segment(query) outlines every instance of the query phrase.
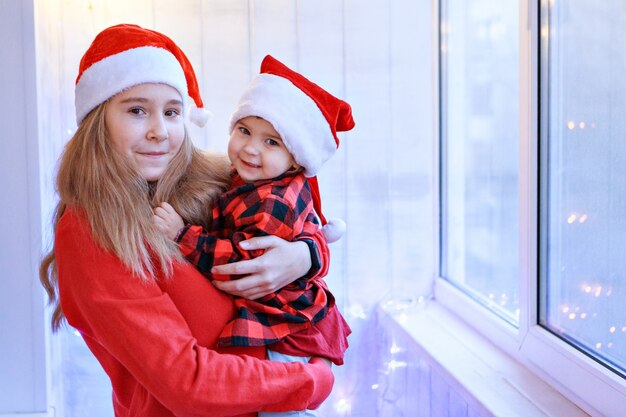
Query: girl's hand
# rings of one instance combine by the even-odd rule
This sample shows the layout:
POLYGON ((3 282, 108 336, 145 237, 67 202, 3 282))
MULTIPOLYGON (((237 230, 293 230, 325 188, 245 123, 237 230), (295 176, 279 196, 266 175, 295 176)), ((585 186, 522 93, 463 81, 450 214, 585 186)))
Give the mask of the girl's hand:
POLYGON ((184 222, 182 218, 174 209, 171 205, 164 201, 160 206, 155 208, 154 211, 153 220, 157 227, 169 238, 173 240, 175 239, 179 232, 184 226, 184 222))
POLYGON ((249 239, 240 243, 241 248, 246 250, 261 249, 265 250, 264 254, 256 258, 213 267, 211 273, 221 275, 248 275, 239 279, 227 281, 220 281, 214 280, 213 284, 220 290, 233 295, 253 300, 260 298, 277 290, 305 275, 311 267, 311 259, 307 244, 303 242, 289 242, 275 236, 263 236, 249 239))

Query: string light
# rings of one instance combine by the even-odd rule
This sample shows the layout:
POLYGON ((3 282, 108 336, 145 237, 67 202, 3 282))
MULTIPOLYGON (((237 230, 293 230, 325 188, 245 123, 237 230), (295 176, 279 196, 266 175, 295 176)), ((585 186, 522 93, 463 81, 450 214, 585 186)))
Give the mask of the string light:
POLYGON ((567 127, 569 130, 573 130, 575 128, 575 124, 574 121, 570 121, 567 123, 567 127))
POLYGON ((334 407, 335 411, 336 411, 341 414, 349 414, 351 411, 351 404, 348 398, 340 398, 335 402, 334 407))
POLYGON ((349 307, 349 315, 352 317, 360 319, 365 319, 368 317, 367 316, 364 309, 362 305, 356 304, 349 307))
POLYGON ((393 354, 399 353, 405 350, 401 348, 394 342, 391 347, 390 349, 390 353, 393 354))
POLYGON ((389 371, 393 371, 399 368, 406 368, 408 365, 408 363, 404 361, 400 361, 394 360, 393 359, 387 363, 387 368, 389 371))

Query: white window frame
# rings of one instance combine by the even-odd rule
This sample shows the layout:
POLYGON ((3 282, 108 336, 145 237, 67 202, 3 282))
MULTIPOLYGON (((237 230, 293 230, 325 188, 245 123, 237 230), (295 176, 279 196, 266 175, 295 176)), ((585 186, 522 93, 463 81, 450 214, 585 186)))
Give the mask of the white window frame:
MULTIPOLYGON (((442 278, 436 278, 434 288, 435 300, 459 317, 468 325, 552 386, 576 405, 592 416, 622 416, 626 405, 626 380, 538 325, 538 196, 539 98, 539 84, 540 42, 547 42, 548 27, 539 21, 539 9, 544 16, 551 0, 520 0, 519 103, 519 170, 519 200, 520 204, 519 231, 520 286, 519 290, 520 310, 519 327, 515 328, 442 278)), ((439 109, 440 97, 437 89, 435 109, 439 109)), ((434 50, 439 52, 439 40, 436 36, 434 50)), ((439 141, 439 127, 437 122, 436 136, 439 141)), ((433 73, 439 78, 439 67, 433 73)), ((439 15, 435 23, 440 26, 439 15)), ((440 9, 438 0, 435 11, 440 9)))

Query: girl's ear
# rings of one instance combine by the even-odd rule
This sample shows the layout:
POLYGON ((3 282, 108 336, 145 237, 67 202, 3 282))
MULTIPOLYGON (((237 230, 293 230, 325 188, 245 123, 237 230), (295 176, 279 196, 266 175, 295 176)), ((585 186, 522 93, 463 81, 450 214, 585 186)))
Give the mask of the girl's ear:
POLYGON ((295 174, 300 172, 304 170, 303 167, 294 162, 287 172, 291 174, 295 174))

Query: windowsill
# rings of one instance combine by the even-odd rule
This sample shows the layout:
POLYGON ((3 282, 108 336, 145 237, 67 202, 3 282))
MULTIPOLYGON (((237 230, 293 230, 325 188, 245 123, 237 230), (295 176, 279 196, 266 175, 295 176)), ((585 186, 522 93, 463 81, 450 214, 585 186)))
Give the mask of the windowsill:
POLYGON ((583 417, 588 415, 552 387, 519 363, 479 335, 450 312, 433 300, 427 304, 424 308, 400 314, 384 314, 385 319, 408 335, 410 340, 415 343, 413 347, 423 354, 432 367, 440 372, 448 384, 460 394, 471 408, 481 415, 520 417, 583 417))

